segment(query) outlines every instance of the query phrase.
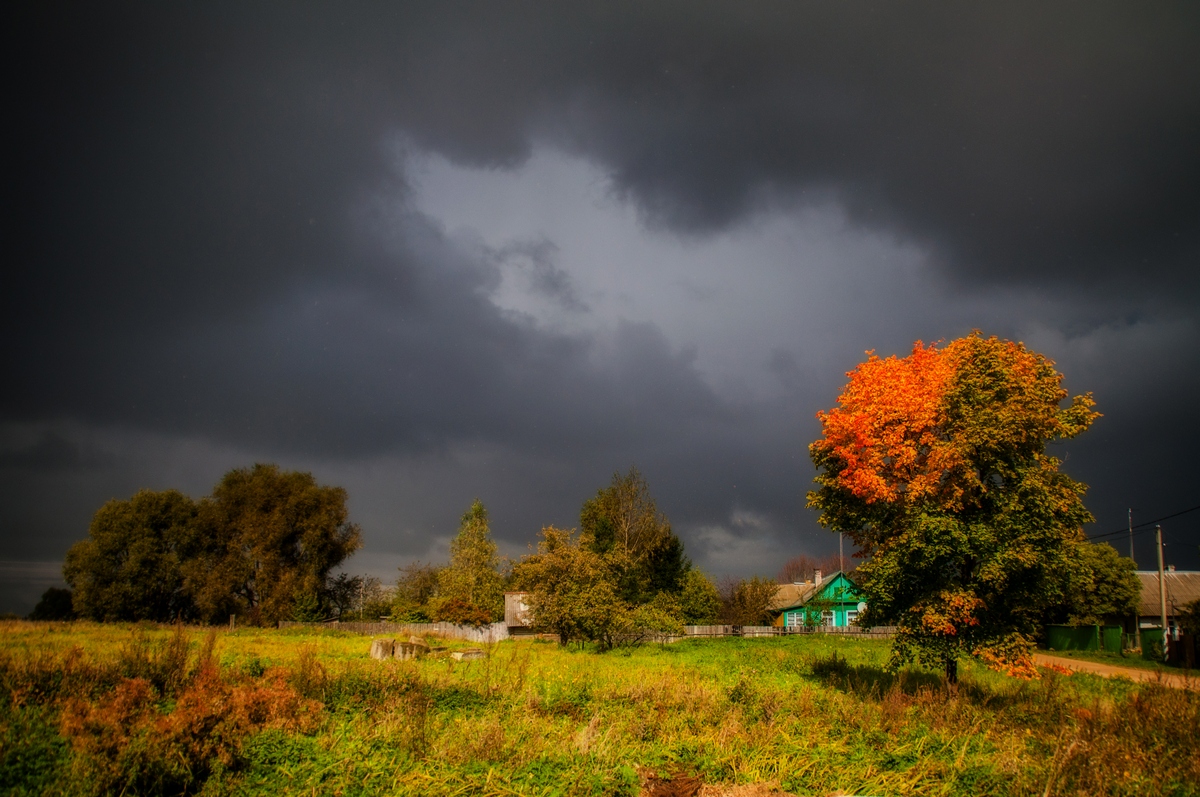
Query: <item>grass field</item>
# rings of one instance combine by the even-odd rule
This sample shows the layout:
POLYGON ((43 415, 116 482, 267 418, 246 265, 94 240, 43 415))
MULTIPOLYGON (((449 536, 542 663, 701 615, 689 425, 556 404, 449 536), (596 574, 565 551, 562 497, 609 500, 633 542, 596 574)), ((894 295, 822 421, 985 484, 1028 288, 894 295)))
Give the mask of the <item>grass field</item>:
POLYGON ((0 625, 0 793, 19 795, 97 794, 376 795, 638 794, 651 777, 700 779, 709 784, 766 784, 797 794, 954 795, 1078 794, 1200 795, 1200 694, 1153 685, 1049 673, 1037 681, 1018 681, 967 663, 955 691, 926 671, 884 672, 888 643, 827 636, 696 640, 600 653, 539 642, 500 642, 480 661, 375 662, 366 657, 370 639, 341 632, 187 629, 13 622, 0 625))

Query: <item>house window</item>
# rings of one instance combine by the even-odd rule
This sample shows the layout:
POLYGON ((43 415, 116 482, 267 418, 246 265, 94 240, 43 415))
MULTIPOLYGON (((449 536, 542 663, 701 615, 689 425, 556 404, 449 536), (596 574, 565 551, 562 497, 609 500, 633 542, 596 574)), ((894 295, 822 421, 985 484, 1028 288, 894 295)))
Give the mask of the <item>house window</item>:
POLYGON ((822 611, 822 626, 835 626, 835 616, 833 610, 822 611))
POLYGON ((857 620, 858 615, 858 611, 854 610, 848 610, 846 613, 846 622, 847 626, 855 625, 857 620))
POLYGON ((794 628, 802 626, 802 617, 800 612, 788 612, 786 615, 786 619, 785 623, 787 628, 794 628))

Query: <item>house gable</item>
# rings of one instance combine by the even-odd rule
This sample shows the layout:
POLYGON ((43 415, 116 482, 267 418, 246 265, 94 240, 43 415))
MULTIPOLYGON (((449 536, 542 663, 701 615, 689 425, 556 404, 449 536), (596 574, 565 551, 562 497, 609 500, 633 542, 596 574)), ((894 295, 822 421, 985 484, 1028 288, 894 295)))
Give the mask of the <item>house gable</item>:
POLYGON ((861 610, 864 599, 854 583, 844 572, 837 571, 806 592, 793 605, 782 607, 778 625, 789 627, 823 625, 837 627, 846 627, 853 624, 861 610))

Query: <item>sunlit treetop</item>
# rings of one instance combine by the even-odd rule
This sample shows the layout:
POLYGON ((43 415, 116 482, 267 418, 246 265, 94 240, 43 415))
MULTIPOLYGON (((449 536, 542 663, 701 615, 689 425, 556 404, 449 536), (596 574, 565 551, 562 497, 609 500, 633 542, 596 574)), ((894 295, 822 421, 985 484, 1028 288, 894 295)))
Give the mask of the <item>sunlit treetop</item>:
POLYGON ((1068 394, 1052 361, 1015 342, 983 338, 976 333, 943 346, 916 341, 910 356, 881 358, 868 351, 868 359, 846 375, 850 379, 833 409, 818 413, 824 435, 809 447, 813 460, 826 468, 827 484, 867 503, 896 502, 912 505, 932 498, 947 510, 959 509, 995 485, 1013 478, 1019 465, 1041 456, 1046 442, 1072 437, 1085 430, 1096 417, 1090 394, 1076 396, 1068 407, 1059 406, 1068 394))

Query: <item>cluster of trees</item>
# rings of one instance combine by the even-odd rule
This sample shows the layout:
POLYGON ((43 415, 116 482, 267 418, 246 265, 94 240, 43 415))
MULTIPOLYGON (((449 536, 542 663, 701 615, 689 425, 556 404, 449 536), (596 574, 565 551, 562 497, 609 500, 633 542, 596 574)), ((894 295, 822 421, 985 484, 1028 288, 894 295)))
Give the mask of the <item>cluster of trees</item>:
POLYGON ((345 489, 319 485, 310 473, 284 471, 273 465, 260 464, 227 472, 209 496, 196 501, 176 490, 139 492, 130 499, 108 501, 93 517, 88 538, 71 547, 63 569, 75 615, 99 621, 224 622, 233 614, 252 624, 269 623, 298 616, 323 617, 334 598, 336 582, 329 574, 361 545, 360 529, 348 520, 345 489))
POLYGON ((63 571, 70 590, 51 588, 30 617, 34 619, 90 619, 99 621, 224 622, 233 614, 249 625, 283 620, 390 619, 402 622, 440 621, 480 625, 503 619, 505 590, 526 590, 540 627, 561 634, 564 641, 591 640, 606 646, 653 632, 677 630, 684 623, 766 623, 775 584, 759 578, 724 582, 720 588, 690 563, 668 520, 659 512, 643 477, 634 469, 614 479, 581 507, 580 531, 544 528, 538 550, 515 565, 498 555, 484 505, 476 499, 462 517, 445 566, 416 562, 401 568, 395 587, 388 589, 376 578, 334 572, 360 545, 360 530, 348 520, 345 489, 318 485, 311 475, 262 464, 228 472, 208 496, 196 501, 178 491, 141 491, 128 500, 110 500, 95 513, 87 538, 70 548, 63 571))
POLYGON ((450 563, 440 567, 416 562, 402 568, 392 598, 391 619, 404 622, 444 621, 465 624, 482 624, 502 619, 504 591, 528 591, 527 599, 540 630, 560 634, 563 641, 584 640, 607 646, 656 631, 668 631, 690 622, 716 622, 725 607, 717 587, 685 557, 683 545, 654 503, 644 478, 633 468, 626 474, 615 474, 610 485, 583 504, 579 531, 546 527, 541 533, 537 551, 514 564, 498 556, 489 532, 487 509, 477 500, 462 517, 457 535, 451 543, 450 563))
POLYGON ((686 558, 683 545, 651 497, 646 481, 635 468, 625 474, 615 473, 610 484, 582 505, 579 531, 547 527, 541 531, 537 551, 523 558, 513 569, 513 585, 529 593, 527 602, 539 627, 559 635, 564 643, 576 640, 594 641, 605 647, 655 633, 678 631, 684 623, 713 623, 722 611, 722 600, 716 586, 686 558))
POLYGON ((975 333, 941 347, 916 343, 909 357, 869 358, 854 370, 834 409, 819 414, 824 435, 810 446, 810 454, 819 471, 809 502, 827 528, 848 534, 858 548, 857 582, 868 598, 867 623, 898 626, 892 665, 915 659, 944 668, 948 680, 956 681, 958 657, 971 654, 1012 673, 1030 673, 1032 640, 1047 617, 1078 621, 1130 610, 1137 580, 1110 547, 1090 545, 1080 527, 1092 519, 1082 502, 1086 487, 1059 471, 1060 461, 1046 453, 1047 443, 1080 435, 1097 417, 1090 394, 1068 398, 1052 362, 1019 344, 975 333))

